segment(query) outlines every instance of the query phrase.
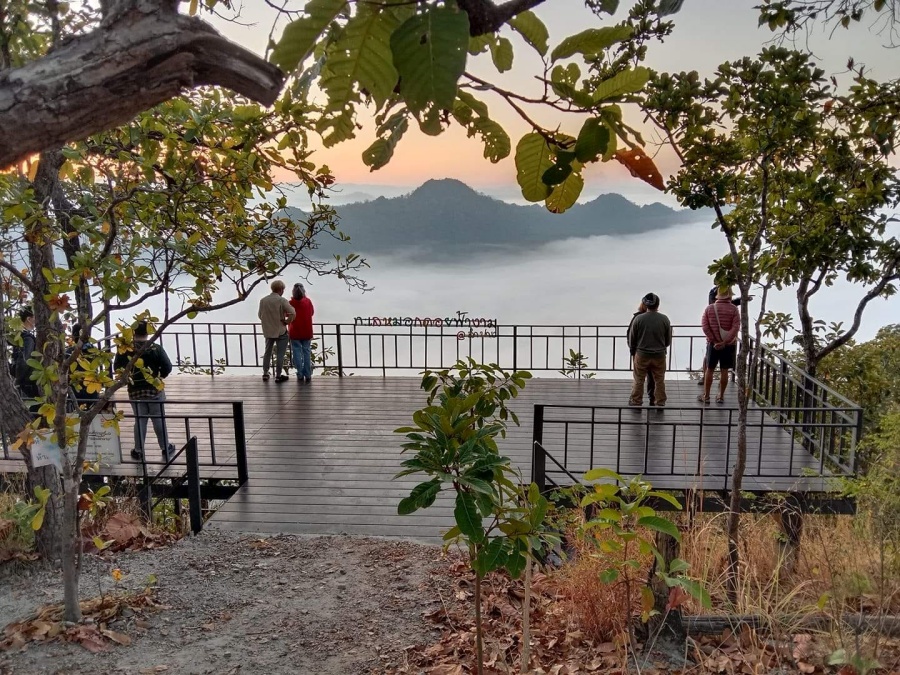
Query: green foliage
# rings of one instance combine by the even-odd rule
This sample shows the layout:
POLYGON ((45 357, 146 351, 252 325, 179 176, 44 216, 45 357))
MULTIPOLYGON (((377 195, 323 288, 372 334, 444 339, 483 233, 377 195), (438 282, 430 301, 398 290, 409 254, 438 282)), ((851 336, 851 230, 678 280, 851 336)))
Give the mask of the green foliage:
POLYGON ((557 372, 568 378, 573 379, 591 379, 597 376, 594 371, 583 375, 581 372, 589 367, 584 354, 570 349, 568 355, 563 358, 564 364, 564 368, 557 372))
MULTIPOLYGON (((644 534, 648 531, 668 535, 680 542, 681 536, 676 525, 649 505, 652 500, 664 500, 680 510, 681 504, 670 494, 652 489, 651 485, 639 477, 626 479, 610 469, 598 468, 587 472, 584 477, 586 482, 592 483, 580 500, 580 506, 586 510, 587 518, 581 529, 581 535, 598 551, 598 555, 610 561, 610 566, 601 572, 600 579, 605 584, 623 583, 629 590, 625 597, 630 597, 630 586, 637 582, 635 572, 641 570, 643 558, 652 555, 656 560, 656 573, 669 588, 679 588, 696 599, 705 607, 711 606, 710 594, 701 584, 687 575, 689 563, 679 558, 667 563, 653 541, 644 534)), ((642 619, 646 623, 654 613, 652 589, 642 586, 642 595, 649 596, 649 602, 643 602, 642 619)))
POLYGON ((542 546, 539 535, 548 504, 535 488, 524 493, 512 479, 516 476, 509 459, 499 453, 496 436, 505 436, 508 420, 518 425, 518 419, 507 406, 508 401, 516 397, 530 375, 523 371, 509 373, 493 365, 478 364, 471 360, 458 362, 454 368, 435 372, 425 371, 421 386, 427 393, 427 406, 413 414, 414 426, 399 428, 396 433, 405 434, 404 452, 415 452, 414 456, 403 461, 399 477, 423 473, 429 477, 399 503, 398 512, 405 515, 432 505, 444 488, 455 494, 454 515, 456 526, 448 534, 447 540, 461 539, 467 543, 474 569, 480 575, 502 567, 514 574, 523 569, 529 548, 539 550, 542 546))
MULTIPOLYGON (((666 35, 670 27, 659 20, 661 13, 677 11, 676 2, 660 8, 646 0, 637 3, 622 24, 590 28, 563 39, 550 53, 548 29, 531 9, 510 17, 505 24, 542 58, 543 67, 535 76, 547 80, 546 65, 579 56, 591 72, 591 78, 581 81, 581 70, 576 63, 553 66, 545 93, 538 97, 522 95, 467 72, 470 57, 488 56, 499 75, 510 72, 515 64, 515 44, 493 24, 484 28, 485 16, 470 16, 454 3, 435 2, 409 3, 393 0, 382 4, 348 3, 344 0, 315 0, 305 5, 301 16, 287 25, 271 53, 271 60, 297 77, 293 88, 301 101, 317 81, 325 98, 324 106, 306 109, 326 148, 354 137, 360 127, 356 113, 365 105, 374 110, 377 138, 363 151, 363 160, 373 171, 387 165, 413 117, 425 135, 439 135, 454 121, 485 143, 484 157, 495 163, 509 155, 513 143, 502 126, 488 115, 486 106, 471 95, 470 91, 492 91, 528 124, 529 130, 517 144, 516 163, 519 182, 528 201, 543 201, 550 212, 562 212, 574 205, 584 187, 583 164, 614 159, 618 137, 635 152, 644 144, 639 134, 624 123, 614 104, 632 98, 647 82, 650 71, 635 64, 644 57, 646 41, 666 35), (533 107, 588 114, 600 121, 582 127, 577 154, 571 150, 575 139, 557 129, 543 128, 526 110, 533 107)), ((618 2, 602 2, 597 12, 614 12, 618 2)))

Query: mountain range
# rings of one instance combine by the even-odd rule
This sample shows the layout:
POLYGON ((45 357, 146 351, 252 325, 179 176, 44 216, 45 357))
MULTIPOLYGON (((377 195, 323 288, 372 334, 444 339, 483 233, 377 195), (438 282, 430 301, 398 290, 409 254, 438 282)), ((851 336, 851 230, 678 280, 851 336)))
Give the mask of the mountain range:
MULTIPOLYGON (((522 206, 508 203, 480 194, 457 179, 428 180, 408 195, 391 198, 380 197, 368 201, 335 207, 340 219, 339 230, 350 237, 350 243, 320 241, 319 254, 354 252, 366 256, 377 254, 401 254, 418 251, 452 254, 477 254, 492 251, 531 248, 559 240, 604 235, 621 235, 636 234, 701 220, 705 215, 687 210, 676 210, 657 203, 640 207, 618 194, 604 194, 584 204, 577 204, 563 214, 552 214, 541 205, 522 206)), ((302 217, 298 209, 288 207, 294 217, 302 217)))

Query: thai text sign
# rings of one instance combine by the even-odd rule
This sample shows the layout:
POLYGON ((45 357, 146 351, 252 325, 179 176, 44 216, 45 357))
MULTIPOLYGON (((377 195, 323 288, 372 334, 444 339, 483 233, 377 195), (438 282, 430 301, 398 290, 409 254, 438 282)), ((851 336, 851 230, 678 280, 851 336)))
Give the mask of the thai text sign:
POLYGON ((361 326, 397 326, 475 328, 479 327, 488 328, 497 328, 498 320, 480 317, 468 318, 468 312, 456 311, 456 317, 404 317, 391 316, 377 317, 354 317, 354 325, 361 326))

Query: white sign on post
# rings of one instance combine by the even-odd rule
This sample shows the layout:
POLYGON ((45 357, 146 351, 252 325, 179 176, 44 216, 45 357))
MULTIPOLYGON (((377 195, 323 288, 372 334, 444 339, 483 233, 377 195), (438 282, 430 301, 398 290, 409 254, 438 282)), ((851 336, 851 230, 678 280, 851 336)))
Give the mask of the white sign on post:
POLYGON ((62 472, 62 455, 60 447, 48 437, 44 439, 38 438, 32 443, 31 449, 32 465, 35 467, 50 466, 55 466, 58 472, 62 472))
MULTIPOLYGON (((99 414, 92 420, 88 434, 85 456, 85 460, 92 463, 99 461, 104 466, 121 463, 121 448, 119 432, 114 426, 104 426, 104 421, 112 419, 113 414, 99 414)), ((57 443, 48 436, 43 439, 39 438, 34 441, 31 448, 33 466, 38 467, 51 465, 56 466, 58 471, 62 472, 62 453, 57 443)), ((66 448, 70 458, 74 458, 77 448, 76 444, 66 448)))
POLYGON ((93 419, 88 433, 87 444, 85 455, 85 460, 91 462, 99 461, 103 464, 117 464, 122 462, 120 436, 117 428, 113 426, 105 426, 104 421, 112 419, 114 415, 108 414, 100 414, 93 419))

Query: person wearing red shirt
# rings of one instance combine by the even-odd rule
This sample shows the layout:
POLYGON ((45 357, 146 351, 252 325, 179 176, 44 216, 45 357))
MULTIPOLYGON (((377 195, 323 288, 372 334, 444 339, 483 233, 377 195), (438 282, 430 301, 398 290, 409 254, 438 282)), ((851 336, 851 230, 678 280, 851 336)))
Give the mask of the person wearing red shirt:
POLYGON ((724 403, 724 398, 728 383, 728 371, 736 366, 737 340, 740 324, 740 312, 733 303, 731 288, 722 288, 718 292, 714 303, 707 306, 702 316, 701 325, 708 342, 707 358, 705 363, 704 392, 698 399, 703 403, 709 404, 714 371, 718 365, 721 369, 719 391, 716 402, 720 404, 724 403))
POLYGON ((313 336, 313 322, 314 308, 312 302, 307 296, 304 286, 298 282, 293 286, 292 297, 289 302, 297 314, 294 319, 289 325, 289 334, 291 342, 291 352, 299 383, 311 383, 312 368, 311 351, 311 343, 313 336))

